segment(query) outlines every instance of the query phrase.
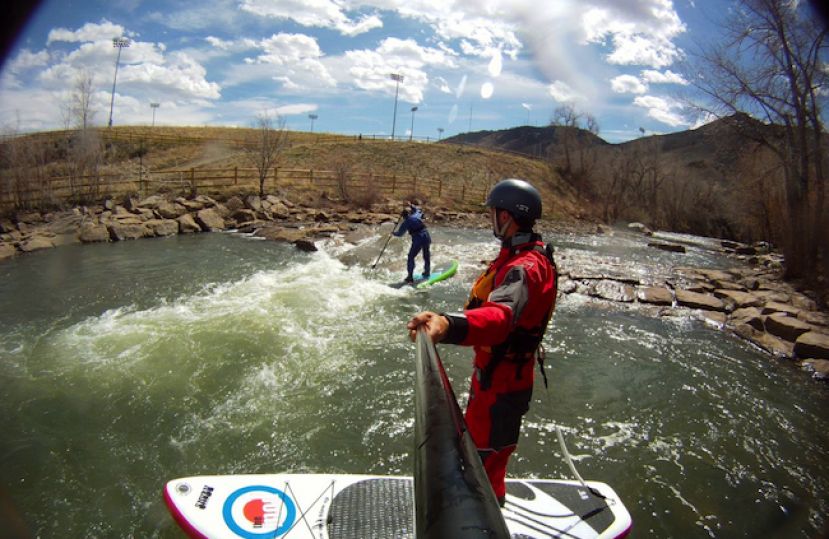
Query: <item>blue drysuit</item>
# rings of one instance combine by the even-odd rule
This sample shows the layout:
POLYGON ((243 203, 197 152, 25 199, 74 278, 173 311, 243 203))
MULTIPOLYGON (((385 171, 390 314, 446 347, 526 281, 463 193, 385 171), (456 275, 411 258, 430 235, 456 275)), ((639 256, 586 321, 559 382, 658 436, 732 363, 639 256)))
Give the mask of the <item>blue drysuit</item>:
POLYGON ((411 236, 412 243, 408 253, 407 264, 407 279, 412 279, 416 256, 422 249, 424 264, 424 276, 430 274, 430 249, 431 239, 427 229, 423 221, 423 214, 422 209, 412 206, 412 210, 409 216, 400 224, 398 228, 393 234, 399 238, 408 231, 411 236))

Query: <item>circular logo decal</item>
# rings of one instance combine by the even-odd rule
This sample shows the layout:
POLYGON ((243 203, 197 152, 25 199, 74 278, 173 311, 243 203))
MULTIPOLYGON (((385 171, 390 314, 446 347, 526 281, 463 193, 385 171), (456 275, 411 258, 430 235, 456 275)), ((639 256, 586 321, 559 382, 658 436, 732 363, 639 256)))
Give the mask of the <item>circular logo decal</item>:
POLYGON ((282 491, 272 487, 264 486, 250 486, 236 490, 226 500, 223 507, 223 517, 228 528, 241 537, 248 539, 258 539, 278 537, 290 530, 296 519, 296 508, 294 502, 282 491))

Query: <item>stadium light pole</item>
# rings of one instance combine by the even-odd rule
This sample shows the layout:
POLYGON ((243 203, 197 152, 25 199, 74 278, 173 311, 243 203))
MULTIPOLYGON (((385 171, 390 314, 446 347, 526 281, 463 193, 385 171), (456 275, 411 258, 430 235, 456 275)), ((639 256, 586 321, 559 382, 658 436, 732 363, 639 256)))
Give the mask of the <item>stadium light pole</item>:
POLYGON ((398 101, 399 85, 404 78, 403 74, 393 73, 389 75, 391 79, 396 81, 396 90, 395 97, 394 112, 392 134, 392 141, 394 141, 396 124, 397 102, 398 101))
POLYGON ((311 125, 310 132, 313 133, 314 129, 314 122, 318 117, 318 115, 316 114, 309 114, 308 117, 311 121, 311 125))
POLYGON ((413 138, 413 129, 415 112, 419 109, 415 106, 411 108, 412 116, 410 133, 410 137, 409 141, 411 142, 413 138))
POLYGON ((115 72, 112 90, 110 112, 108 126, 111 127, 113 123, 113 118, 114 96, 117 78, 117 74, 120 61, 120 57, 122 49, 130 46, 129 40, 125 37, 112 38, 113 47, 117 48, 118 52, 115 67, 115 72))
POLYGON ((152 127, 154 127, 155 121, 156 109, 160 107, 160 103, 154 102, 150 102, 150 108, 151 106, 153 112, 152 127))
POLYGON ((444 128, 440 127, 438 129, 437 127, 438 135, 438 141, 441 140, 442 133, 444 132, 444 128))

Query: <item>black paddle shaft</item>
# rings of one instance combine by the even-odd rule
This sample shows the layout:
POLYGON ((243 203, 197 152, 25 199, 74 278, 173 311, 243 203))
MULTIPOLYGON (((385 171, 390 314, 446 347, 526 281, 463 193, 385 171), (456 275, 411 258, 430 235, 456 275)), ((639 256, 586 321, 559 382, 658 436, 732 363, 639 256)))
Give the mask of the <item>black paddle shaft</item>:
POLYGON ((391 231, 377 259, 371 267, 373 270, 379 262, 383 254, 391 239, 394 232, 397 228, 400 222, 401 216, 400 216, 391 231))

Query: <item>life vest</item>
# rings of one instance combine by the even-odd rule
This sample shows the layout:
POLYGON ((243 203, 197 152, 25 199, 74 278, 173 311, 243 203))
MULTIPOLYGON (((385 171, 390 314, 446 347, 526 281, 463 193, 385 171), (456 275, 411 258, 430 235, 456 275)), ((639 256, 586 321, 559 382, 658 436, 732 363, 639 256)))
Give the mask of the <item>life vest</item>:
MULTIPOLYGON (((498 365, 504 361, 516 364, 516 378, 520 378, 521 368, 535 357, 542 375, 545 387, 547 387, 547 378, 544 369, 545 356, 542 344, 543 337, 555 308, 555 298, 541 325, 531 328, 516 326, 503 343, 490 347, 491 356, 486 366, 481 372, 480 384, 483 390, 491 386, 493 375, 498 365)), ((512 248, 511 255, 498 264, 494 262, 476 279, 464 308, 466 310, 480 307, 487 301, 495 286, 495 279, 500 270, 518 253, 531 250, 537 251, 547 258, 553 270, 556 292, 558 288, 558 270, 554 258, 554 247, 550 242, 544 246, 538 245, 535 234, 530 242, 512 248)))

